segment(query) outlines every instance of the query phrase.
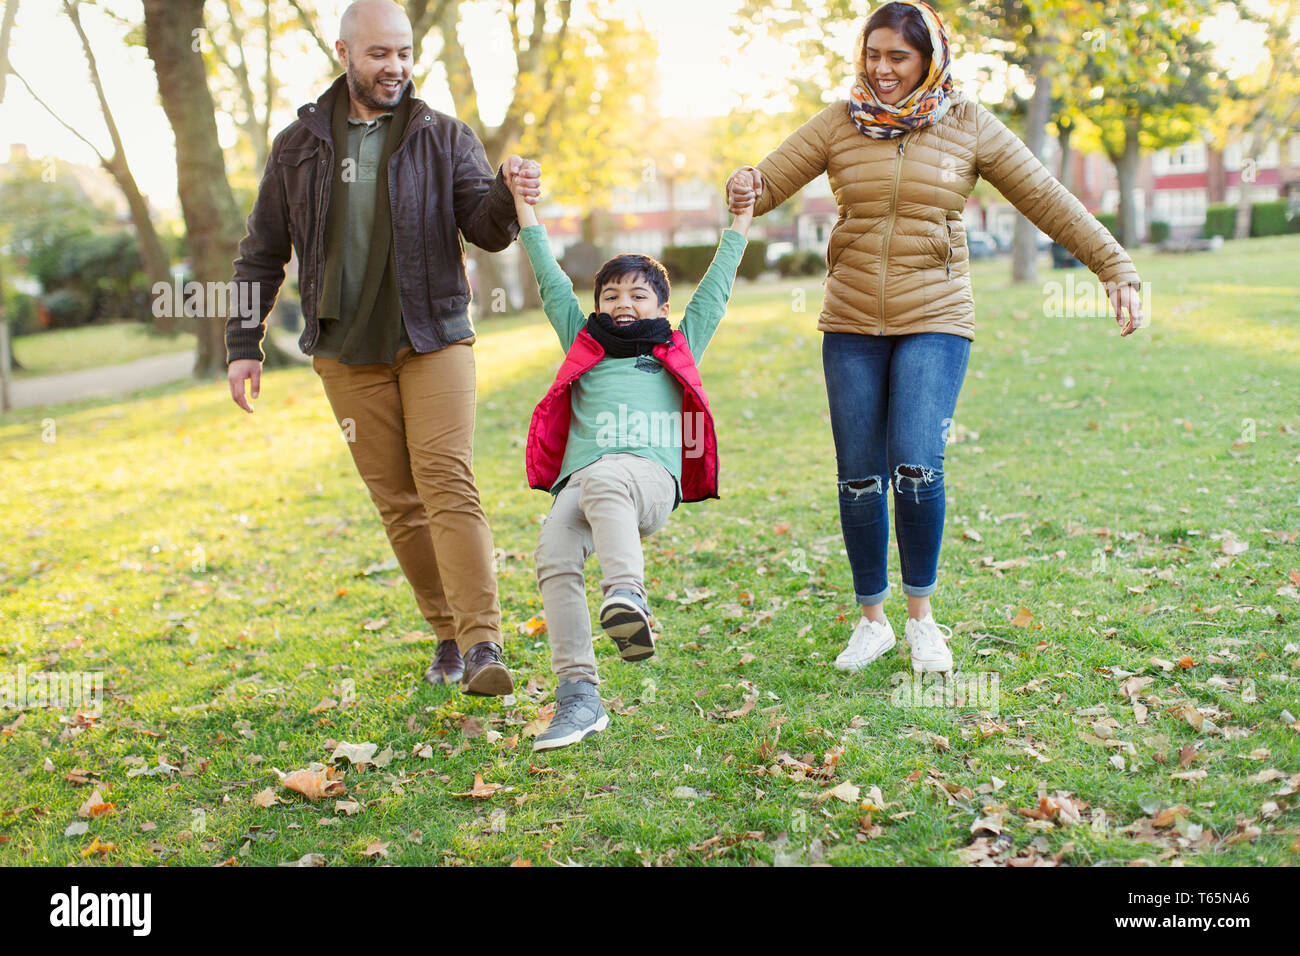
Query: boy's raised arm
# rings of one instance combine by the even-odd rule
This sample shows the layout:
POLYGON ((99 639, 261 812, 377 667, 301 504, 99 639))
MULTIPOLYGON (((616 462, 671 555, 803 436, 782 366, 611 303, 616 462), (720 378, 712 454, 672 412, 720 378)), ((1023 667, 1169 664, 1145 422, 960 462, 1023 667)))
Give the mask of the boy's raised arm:
POLYGON ((751 198, 747 205, 734 215, 731 227, 723 232, 714 259, 687 306, 680 327, 695 360, 698 365, 725 312, 737 270, 747 244, 747 235, 752 223, 754 203, 751 198))
POLYGON ((510 183, 520 227, 519 240, 529 258, 539 289, 545 313, 557 334, 566 353, 587 321, 586 317, 574 292, 572 283, 557 263, 551 251, 545 228, 539 223, 534 206, 540 196, 540 165, 531 160, 524 160, 517 176, 512 177, 510 183))

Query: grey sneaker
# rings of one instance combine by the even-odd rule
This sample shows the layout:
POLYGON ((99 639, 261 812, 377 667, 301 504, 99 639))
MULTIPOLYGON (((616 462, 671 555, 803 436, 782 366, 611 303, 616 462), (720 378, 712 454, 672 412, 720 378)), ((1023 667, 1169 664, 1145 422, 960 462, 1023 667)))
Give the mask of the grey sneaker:
POLYGON ((596 685, 580 681, 562 681, 556 688, 556 710, 549 727, 534 741, 533 752, 562 748, 579 742, 606 729, 610 720, 604 711, 596 685))
POLYGON ((615 643, 622 658, 629 662, 647 659, 654 655, 654 642, 651 627, 652 618, 645 600, 632 591, 619 590, 610 594, 601 605, 599 617, 601 627, 615 643))

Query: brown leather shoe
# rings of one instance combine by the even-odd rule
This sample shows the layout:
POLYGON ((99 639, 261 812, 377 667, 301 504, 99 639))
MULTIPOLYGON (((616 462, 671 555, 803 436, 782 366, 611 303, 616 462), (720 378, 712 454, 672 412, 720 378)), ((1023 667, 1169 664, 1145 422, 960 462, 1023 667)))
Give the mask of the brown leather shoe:
POLYGON ((473 646, 465 656, 465 671, 462 687, 465 693, 484 696, 502 696, 513 692, 513 681, 509 671, 501 660, 501 647, 494 642, 484 641, 473 646))
POLYGON ((434 660, 424 674, 424 679, 433 685, 452 684, 460 681, 464 673, 464 663, 455 639, 440 640, 434 660))

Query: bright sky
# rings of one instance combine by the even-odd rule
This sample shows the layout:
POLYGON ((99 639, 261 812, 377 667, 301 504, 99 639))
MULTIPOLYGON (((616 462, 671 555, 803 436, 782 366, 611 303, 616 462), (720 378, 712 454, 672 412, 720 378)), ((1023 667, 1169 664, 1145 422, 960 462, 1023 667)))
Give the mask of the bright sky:
MULTIPOLYGON (((784 76, 792 65, 793 50, 770 41, 757 44, 743 56, 729 26, 741 0, 621 0, 622 8, 639 15, 660 40, 661 109, 670 116, 717 116, 737 107, 741 93, 767 87, 765 77, 784 76)), ((156 95, 156 76, 143 48, 125 46, 122 27, 91 6, 82 11, 135 176, 156 206, 174 212, 177 207, 172 133, 156 95)), ((54 0, 22 0, 11 52, 12 64, 56 111, 107 153, 109 146, 75 33, 54 0)), ((11 76, 0 112, 0 159, 8 159, 10 143, 24 143, 37 158, 53 155, 76 163, 95 165, 94 153, 50 117, 11 76)), ((485 122, 492 122, 504 111, 510 78, 493 69, 494 60, 509 39, 503 20, 471 5, 463 16, 469 56, 479 83, 485 122)), ((295 105, 276 114, 272 127, 278 130, 292 120, 297 105, 319 96, 320 53, 309 51, 279 69, 285 97, 295 105)), ((1246 29, 1225 29, 1227 20, 1215 19, 1206 25, 1211 36, 1217 35, 1225 62, 1236 72, 1254 65, 1259 49, 1258 34, 1246 29)), ((318 5, 329 42, 333 41, 345 0, 321 0, 318 5)), ((436 108, 451 110, 447 93, 431 80, 420 91, 436 108)), ((136 0, 102 0, 109 7, 131 21, 142 16, 136 0)), ((970 56, 954 64, 957 82, 972 82, 981 64, 970 56)), ((828 36, 827 49, 846 56, 853 36, 828 36)), ((1000 100, 1004 88, 986 83, 980 90, 984 100, 1000 100)), ((221 133, 227 145, 234 141, 233 126, 226 120, 221 133)))

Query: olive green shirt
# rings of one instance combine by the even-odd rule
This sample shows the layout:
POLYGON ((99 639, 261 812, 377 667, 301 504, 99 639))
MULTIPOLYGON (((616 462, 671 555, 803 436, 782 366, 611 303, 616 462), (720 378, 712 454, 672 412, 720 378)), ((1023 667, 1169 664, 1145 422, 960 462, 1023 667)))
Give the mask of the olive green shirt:
MULTIPOLYGON (((388 125, 394 115, 389 111, 369 122, 352 117, 348 118, 348 156, 344 158, 352 162, 351 180, 345 170, 347 214, 347 229, 343 255, 340 294, 340 320, 323 322, 321 334, 313 354, 338 360, 347 329, 355 318, 364 282, 374 222, 380 161, 388 125)), ((399 313, 391 318, 399 324, 399 348, 412 346, 399 313)))

